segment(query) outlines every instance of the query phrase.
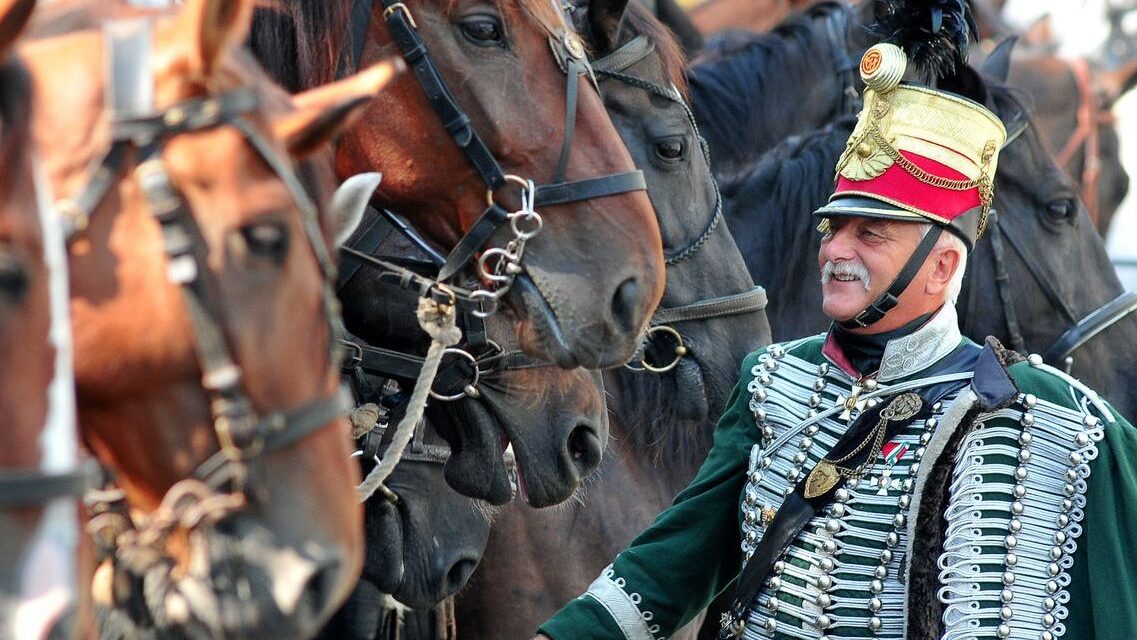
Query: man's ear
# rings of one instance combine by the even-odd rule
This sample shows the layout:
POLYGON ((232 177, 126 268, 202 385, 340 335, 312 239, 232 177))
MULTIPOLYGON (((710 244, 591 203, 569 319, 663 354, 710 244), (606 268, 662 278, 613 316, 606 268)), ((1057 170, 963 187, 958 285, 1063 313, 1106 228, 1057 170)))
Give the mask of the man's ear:
POLYGON ((925 292, 931 295, 938 295, 948 288, 957 270, 962 267, 962 257, 957 247, 949 245, 934 254, 932 272, 925 284, 925 292))

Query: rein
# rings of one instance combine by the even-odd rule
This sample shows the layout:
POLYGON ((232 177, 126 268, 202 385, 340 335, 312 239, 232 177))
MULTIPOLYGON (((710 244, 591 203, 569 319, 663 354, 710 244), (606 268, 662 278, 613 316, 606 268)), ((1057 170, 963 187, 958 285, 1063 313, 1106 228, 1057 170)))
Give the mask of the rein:
POLYGON ((1100 213, 1098 198, 1098 185, 1101 169, 1100 127, 1114 124, 1115 120, 1111 112, 1099 108, 1092 84, 1090 65, 1084 58, 1077 58, 1066 61, 1070 71, 1076 81, 1079 103, 1076 115, 1077 123, 1076 129, 1056 157, 1059 167, 1067 168, 1079 149, 1084 152, 1083 168, 1080 178, 1082 199, 1086 206, 1090 219, 1094 225, 1098 225, 1100 213))
MULTIPOLYGON (((662 374, 674 369, 689 352, 681 333, 670 325, 678 323, 704 320, 758 312, 766 308, 767 300, 765 289, 757 286, 747 291, 703 300, 677 307, 660 307, 654 313, 645 337, 645 342, 664 335, 674 342, 674 359, 667 363, 653 364, 642 358, 638 367, 632 364, 624 365, 629 369, 662 374)), ((627 73, 628 69, 638 64, 655 51, 655 45, 645 36, 639 35, 607 56, 593 61, 593 69, 601 82, 611 79, 639 89, 679 105, 686 115, 695 137, 699 142, 709 172, 709 148, 699 132, 693 113, 675 86, 663 86, 645 78, 627 73)), ((692 257, 701 250, 723 221, 721 194, 716 181, 710 176, 715 195, 715 203, 711 214, 701 233, 682 248, 665 253, 666 266, 675 266, 692 257)))

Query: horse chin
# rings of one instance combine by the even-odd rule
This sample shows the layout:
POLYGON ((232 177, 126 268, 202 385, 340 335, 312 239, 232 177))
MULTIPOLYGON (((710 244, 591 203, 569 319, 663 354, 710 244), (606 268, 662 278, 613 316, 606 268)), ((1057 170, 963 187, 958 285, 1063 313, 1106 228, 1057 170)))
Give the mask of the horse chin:
POLYGON ((542 406, 520 401, 515 397, 501 394, 487 385, 482 397, 513 447, 517 468, 519 491, 523 500, 536 509, 563 503, 574 495, 586 477, 600 465, 608 433, 607 414, 601 401, 597 401, 598 410, 594 412, 577 409, 556 409, 557 402, 546 401, 542 406))
POLYGON ((460 494, 485 501, 496 506, 504 505, 512 499, 513 492, 502 457, 504 447, 497 419, 480 400, 463 400, 454 405, 432 414, 432 423, 451 447, 451 454, 444 467, 444 476, 448 485, 460 494))
POLYGON ((679 419, 685 422, 700 423, 708 421, 710 409, 702 368, 694 357, 684 357, 679 360, 674 372, 676 384, 676 396, 674 404, 679 419))

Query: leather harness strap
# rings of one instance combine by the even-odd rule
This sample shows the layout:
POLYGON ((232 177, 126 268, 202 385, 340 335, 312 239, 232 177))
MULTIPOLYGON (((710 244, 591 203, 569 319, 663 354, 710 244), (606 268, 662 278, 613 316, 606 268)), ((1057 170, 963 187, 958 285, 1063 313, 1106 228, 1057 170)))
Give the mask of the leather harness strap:
MULTIPOLYGON (((472 262, 490 238, 510 220, 510 213, 492 201, 492 193, 505 185, 507 178, 498 161, 473 126, 471 119, 449 89, 419 32, 407 4, 392 0, 380 0, 391 36, 422 87, 425 97, 447 131, 472 164, 491 195, 490 203, 451 253, 439 274, 439 281, 447 281, 472 262)), ((575 202, 647 189, 640 170, 566 182, 564 178, 574 136, 580 76, 593 76, 583 52, 571 49, 567 42, 577 37, 565 30, 560 38, 550 37, 549 42, 556 60, 566 74, 566 109, 562 145, 552 184, 536 186, 535 206, 548 206, 575 202)), ((349 29, 352 38, 353 60, 358 65, 369 27, 374 0, 355 0, 352 6, 349 29)), ((341 72, 345 65, 341 55, 341 72)))
POLYGON ((1083 166, 1080 178, 1082 200, 1085 204, 1091 220, 1096 227, 1100 216, 1100 208, 1098 200, 1098 182, 1101 170, 1100 127, 1114 123, 1113 115, 1107 110, 1099 109, 1092 81, 1090 64, 1083 58, 1076 58, 1066 61, 1078 87, 1079 103, 1076 115, 1077 125, 1075 130, 1060 152, 1055 156, 1059 167, 1067 168, 1079 149, 1084 150, 1083 166))

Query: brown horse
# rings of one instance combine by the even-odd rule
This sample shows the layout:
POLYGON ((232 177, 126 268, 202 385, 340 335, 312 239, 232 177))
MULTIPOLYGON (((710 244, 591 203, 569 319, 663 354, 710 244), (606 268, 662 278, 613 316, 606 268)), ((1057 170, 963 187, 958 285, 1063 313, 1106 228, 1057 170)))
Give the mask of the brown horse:
MULTIPOLYGON (((264 64, 286 86, 305 88, 327 79, 358 56, 364 63, 413 47, 411 65, 419 74, 406 74, 368 108, 366 116, 342 138, 335 163, 340 176, 382 169, 385 175, 374 202, 399 212, 426 236, 450 252, 472 229, 490 200, 515 211, 520 204, 518 184, 537 183, 537 205, 544 223, 512 270, 516 278, 503 298, 517 319, 522 348, 531 355, 568 367, 596 368, 623 365, 634 349, 663 290, 663 262, 658 227, 642 187, 595 198, 578 192, 567 203, 541 202, 551 183, 634 172, 634 167, 588 78, 577 74, 583 67, 582 50, 549 0, 502 0, 482 5, 435 0, 408 3, 340 1, 328 3, 295 1, 271 4, 282 12, 253 37, 253 47, 264 64), (519 177, 501 188, 498 170, 519 177), (344 43, 354 42, 361 52, 356 57, 344 43)), ((485 236, 461 246, 467 256, 485 247, 485 236)), ((488 243, 499 248, 507 238, 503 228, 488 243)))
POLYGON ((81 434, 123 491, 121 500, 105 500, 91 526, 111 557, 95 581, 99 598, 162 635, 259 638, 309 636, 345 596, 359 569, 362 550, 360 514, 353 488, 359 473, 347 463, 348 439, 338 395, 337 319, 331 289, 330 175, 317 173, 320 162, 299 167, 314 195, 308 196, 290 160, 318 150, 392 76, 390 65, 289 99, 240 50, 253 10, 251 1, 190 0, 176 13, 152 13, 109 3, 65 4, 45 19, 40 35, 20 49, 36 82, 33 129, 54 192, 71 228, 71 311, 74 322, 76 386, 81 434))
POLYGON ((1116 119, 1111 111, 1114 103, 1134 86, 1137 75, 1137 60, 1110 72, 1099 68, 1086 59, 1071 59, 1050 55, 1031 55, 1013 58, 1009 83, 1024 90, 1030 97, 1034 122, 1060 165, 1076 183, 1091 220, 1104 237, 1119 205, 1128 192, 1129 177, 1121 163, 1116 119))
POLYGON ((52 632, 71 636, 74 620, 63 616, 86 596, 81 586, 78 549, 80 534, 78 497, 84 488, 78 470, 78 442, 75 426, 69 323, 67 319, 67 273, 62 235, 50 214, 35 168, 30 145, 31 85, 21 64, 9 52, 32 10, 33 0, 0 1, 0 164, 4 169, 0 174, 0 418, 0 541, 0 637, 40 639, 52 632))
MULTIPOLYGON (((764 312, 751 312, 674 323, 688 352, 667 372, 632 371, 606 372, 605 383, 610 395, 612 437, 596 482, 587 487, 580 504, 537 512, 517 506, 507 507, 494 524, 482 563, 458 601, 459 638, 525 638, 563 603, 580 594, 618 551, 659 514, 691 479, 708 450, 713 427, 736 380, 742 357, 771 339, 764 312)), ((741 254, 724 226, 702 237, 708 216, 715 216, 717 192, 693 122, 675 87, 683 87, 683 60, 665 29, 636 4, 629 4, 617 33, 623 2, 590 0, 588 25, 580 25, 597 56, 616 55, 594 62, 613 120, 640 167, 644 167, 669 254, 677 259, 695 238, 706 237, 700 249, 670 263, 662 315, 707 297, 732 296, 753 286, 741 254)), ((675 354, 662 354, 668 341, 648 344, 645 359, 658 365, 671 362, 675 354)), ((697 625, 676 637, 692 637, 697 625)))

